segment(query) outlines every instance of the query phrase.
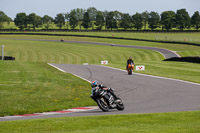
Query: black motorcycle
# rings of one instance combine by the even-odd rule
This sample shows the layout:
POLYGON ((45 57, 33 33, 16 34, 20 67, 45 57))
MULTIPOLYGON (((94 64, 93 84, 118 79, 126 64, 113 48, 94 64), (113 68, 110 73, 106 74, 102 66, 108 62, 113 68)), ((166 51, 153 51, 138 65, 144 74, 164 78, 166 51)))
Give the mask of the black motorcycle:
POLYGON ((98 106, 102 111, 107 112, 111 109, 118 109, 120 111, 124 110, 125 107, 122 101, 119 97, 114 94, 114 89, 110 88, 107 90, 102 89, 104 88, 98 87, 96 89, 92 91, 92 93, 91 98, 96 102, 98 106))

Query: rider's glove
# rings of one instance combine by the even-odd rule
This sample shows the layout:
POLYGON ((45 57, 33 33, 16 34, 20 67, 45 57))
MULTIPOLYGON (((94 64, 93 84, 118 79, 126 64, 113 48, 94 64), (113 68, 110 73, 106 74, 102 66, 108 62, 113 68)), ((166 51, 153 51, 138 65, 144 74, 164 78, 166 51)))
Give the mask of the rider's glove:
POLYGON ((101 84, 98 85, 100 86, 98 87, 103 88, 103 85, 101 84))
POLYGON ((108 91, 114 91, 114 89, 112 88, 108 88, 108 91))

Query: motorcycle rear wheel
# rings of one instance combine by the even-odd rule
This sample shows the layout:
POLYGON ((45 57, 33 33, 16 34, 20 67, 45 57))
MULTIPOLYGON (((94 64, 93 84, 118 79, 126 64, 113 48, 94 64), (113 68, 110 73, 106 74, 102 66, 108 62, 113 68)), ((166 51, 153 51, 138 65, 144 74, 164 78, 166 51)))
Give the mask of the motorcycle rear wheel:
POLYGON ((129 75, 132 75, 132 69, 129 69, 128 72, 129 75))
POLYGON ((104 99, 105 98, 100 98, 96 100, 98 106, 102 111, 107 112, 109 111, 109 107, 107 103, 104 99))

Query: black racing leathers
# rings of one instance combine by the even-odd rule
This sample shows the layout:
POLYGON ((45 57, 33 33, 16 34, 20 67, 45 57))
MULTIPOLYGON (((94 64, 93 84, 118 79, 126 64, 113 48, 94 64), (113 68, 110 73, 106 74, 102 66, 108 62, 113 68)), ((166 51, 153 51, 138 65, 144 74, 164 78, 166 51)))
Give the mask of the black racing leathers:
POLYGON ((104 97, 106 101, 108 104, 112 104, 114 102, 110 100, 110 95, 112 94, 109 94, 112 93, 113 93, 111 88, 107 89, 109 90, 105 90, 102 88, 107 88, 107 87, 102 85, 98 85, 98 86, 92 88, 92 91, 91 98, 95 100, 97 96, 98 98, 99 94, 100 96, 104 97), (110 92, 110 93, 107 93, 109 92, 110 92))

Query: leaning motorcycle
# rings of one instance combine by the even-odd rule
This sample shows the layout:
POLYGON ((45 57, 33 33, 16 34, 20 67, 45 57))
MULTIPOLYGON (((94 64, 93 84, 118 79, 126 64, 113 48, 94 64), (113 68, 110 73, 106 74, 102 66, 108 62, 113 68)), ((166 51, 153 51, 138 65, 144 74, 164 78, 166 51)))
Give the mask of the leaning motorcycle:
POLYGON ((132 75, 133 70, 134 68, 134 64, 132 63, 130 64, 128 64, 127 71, 128 71, 128 75, 132 75))
POLYGON ((120 111, 124 110, 125 107, 122 101, 119 97, 114 94, 114 89, 110 88, 109 87, 109 91, 107 90, 105 90, 101 88, 98 88, 92 92, 91 98, 96 102, 98 106, 102 111, 107 112, 111 109, 116 109, 120 111))

